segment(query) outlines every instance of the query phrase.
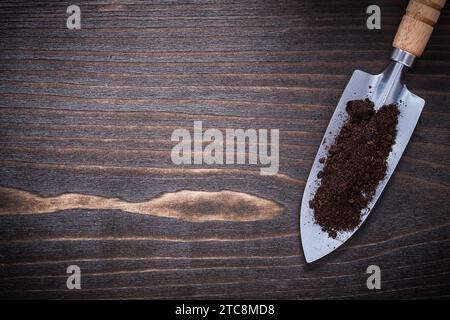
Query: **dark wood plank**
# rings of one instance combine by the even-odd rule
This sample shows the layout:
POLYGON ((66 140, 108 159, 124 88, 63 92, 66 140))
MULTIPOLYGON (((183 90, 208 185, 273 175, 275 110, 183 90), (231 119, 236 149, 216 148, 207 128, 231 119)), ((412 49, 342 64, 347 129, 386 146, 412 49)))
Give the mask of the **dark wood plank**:
POLYGON ((450 156, 450 11, 445 8, 424 56, 408 76, 408 87, 428 102, 405 154, 373 213, 355 236, 343 247, 316 263, 306 266, 301 248, 299 229, 299 208, 304 185, 320 140, 342 91, 353 69, 359 68, 374 73, 380 72, 389 59, 391 42, 407 1, 377 1, 382 9, 382 30, 370 31, 365 28, 366 9, 371 1, 218 1, 92 1, 82 3, 82 30, 72 31, 65 29, 66 3, 45 1, 1 1, 0 11, 0 298, 421 298, 450 296, 450 156), (280 128, 280 172, 274 176, 260 176, 258 166, 174 166, 170 160, 172 130, 180 127, 192 130, 194 120, 202 120, 205 128, 280 128), (367 290, 365 269, 373 263, 382 267, 382 291, 367 290), (82 268, 82 290, 66 289, 66 268, 73 263, 82 268))

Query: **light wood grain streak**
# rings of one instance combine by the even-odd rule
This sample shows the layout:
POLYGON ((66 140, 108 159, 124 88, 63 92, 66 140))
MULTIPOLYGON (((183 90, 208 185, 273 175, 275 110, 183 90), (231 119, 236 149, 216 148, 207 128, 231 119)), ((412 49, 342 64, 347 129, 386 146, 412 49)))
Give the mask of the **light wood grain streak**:
POLYGON ((215 260, 261 260, 284 259, 298 259, 302 255, 290 255, 286 256, 200 256, 202 257, 194 256, 157 256, 135 257, 125 257, 125 256, 105 258, 85 259, 72 259, 64 260, 42 261, 15 262, 11 263, 5 263, 1 265, 8 266, 12 267, 17 266, 38 265, 45 264, 61 264, 77 262, 81 263, 88 262, 111 261, 146 261, 165 260, 169 261, 176 260, 190 260, 194 261, 215 260))
MULTIPOLYGON (((17 215, 46 214, 63 210, 76 209, 120 210, 125 212, 179 219, 192 222, 219 221, 254 221, 271 219, 281 214, 283 210, 282 206, 273 201, 240 192, 225 191, 213 192, 183 190, 172 193, 165 193, 158 197, 145 202, 133 203, 114 198, 110 198, 72 193, 61 195, 57 197, 44 198, 25 191, 15 189, 0 187, 0 198, 3 202, 0 206, 0 215, 17 215), (209 208, 208 212, 204 212, 203 207, 209 208), (243 208, 246 212, 242 212, 243 208)), ((131 238, 127 240, 140 241, 146 238, 131 238)), ((112 238, 112 240, 124 241, 128 238, 112 238)), ((82 238, 78 241, 86 241, 90 240, 82 238)))
MULTIPOLYGON (((79 171, 94 172, 110 171, 111 172, 130 172, 150 174, 158 174, 166 176, 181 175, 193 175, 197 176, 208 175, 238 175, 261 176, 259 170, 249 170, 228 168, 224 169, 215 168, 203 169, 175 168, 161 168, 118 166, 106 165, 74 165, 47 163, 36 163, 21 161, 17 161, 1 160, 0 163, 4 166, 16 166, 37 168, 58 169, 66 169, 79 171)), ((285 182, 302 186, 305 184, 305 181, 293 178, 285 174, 277 173, 271 177, 273 177, 285 182)))

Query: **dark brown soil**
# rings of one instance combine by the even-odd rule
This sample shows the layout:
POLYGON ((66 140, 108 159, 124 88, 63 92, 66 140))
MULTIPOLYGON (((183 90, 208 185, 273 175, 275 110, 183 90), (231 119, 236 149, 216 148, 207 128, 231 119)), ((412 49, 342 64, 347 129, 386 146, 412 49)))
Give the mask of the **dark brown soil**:
POLYGON ((314 211, 315 221, 334 239, 339 231, 350 231, 356 228, 361 220, 361 210, 366 208, 373 196, 379 183, 385 176, 387 168, 387 159, 395 140, 399 111, 397 105, 386 105, 375 112, 374 105, 369 99, 363 100, 348 101, 346 110, 350 117, 342 128, 333 145, 329 148, 327 157, 319 160, 324 164, 324 169, 317 175, 321 182, 313 200, 310 201, 310 206, 314 211))

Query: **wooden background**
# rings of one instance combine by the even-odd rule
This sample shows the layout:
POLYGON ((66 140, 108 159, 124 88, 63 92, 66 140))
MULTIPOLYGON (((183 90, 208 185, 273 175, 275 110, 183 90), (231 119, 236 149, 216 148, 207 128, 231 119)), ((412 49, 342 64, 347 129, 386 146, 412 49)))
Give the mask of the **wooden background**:
POLYGON ((415 298, 450 297, 450 10, 445 9, 424 55, 408 77, 408 87, 428 102, 407 150, 389 184, 365 225, 346 245, 317 263, 306 265, 301 248, 299 230, 299 210, 304 184, 330 116, 353 70, 357 68, 378 74, 388 62, 393 37, 408 1, 294 0, 281 1, 165 0, 77 1, 82 10, 82 30, 66 29, 66 8, 73 2, 3 0, 0 9, 0 298, 15 298, 415 298), (257 166, 175 166, 170 161, 171 132, 178 127, 192 130, 194 120, 202 120, 204 128, 280 128, 280 171, 276 176, 261 177, 257 166), (382 291, 369 291, 366 287, 366 268, 373 263, 382 268, 382 291), (375 3, 382 9, 382 30, 366 30, 366 6, 375 3), (82 268, 82 291, 66 289, 66 267, 75 264, 82 268))

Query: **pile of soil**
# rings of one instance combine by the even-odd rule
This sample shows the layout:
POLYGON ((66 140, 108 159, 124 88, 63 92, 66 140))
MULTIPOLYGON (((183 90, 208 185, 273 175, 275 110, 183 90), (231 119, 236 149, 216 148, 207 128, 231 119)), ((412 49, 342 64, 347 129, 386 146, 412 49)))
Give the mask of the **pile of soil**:
POLYGON ((385 176, 387 168, 387 159, 395 140, 399 113, 398 106, 394 104, 384 106, 375 112, 373 102, 367 99, 349 101, 346 108, 349 118, 343 126, 333 145, 329 148, 327 157, 322 158, 319 162, 324 163, 324 169, 317 174, 321 182, 313 200, 309 204, 314 211, 315 220, 329 236, 335 238, 338 232, 354 230, 361 222, 361 210, 367 208, 367 204, 371 201, 379 183, 385 176))

